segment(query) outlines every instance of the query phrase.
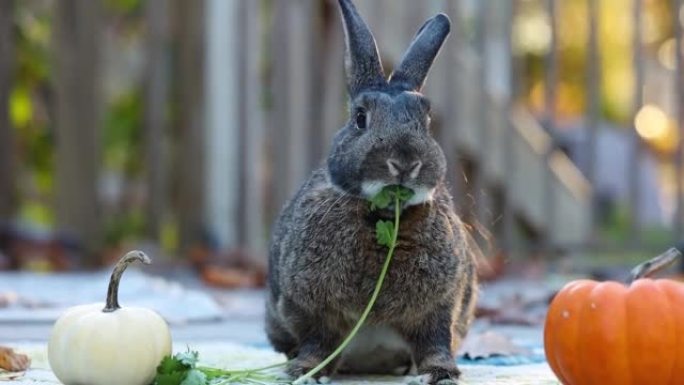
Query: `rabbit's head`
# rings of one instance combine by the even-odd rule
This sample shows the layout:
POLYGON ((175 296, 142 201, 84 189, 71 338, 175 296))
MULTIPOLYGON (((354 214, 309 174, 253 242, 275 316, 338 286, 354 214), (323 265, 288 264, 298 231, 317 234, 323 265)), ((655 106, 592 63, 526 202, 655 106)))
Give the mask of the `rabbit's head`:
POLYGON ((431 200, 433 191, 443 179, 446 171, 446 161, 442 150, 430 134, 430 103, 420 92, 430 67, 450 30, 450 22, 447 16, 440 14, 427 21, 418 32, 399 64, 389 78, 385 79, 374 37, 350 0, 338 0, 344 24, 346 46, 345 63, 347 88, 350 99, 350 119, 335 136, 327 163, 331 182, 338 188, 347 193, 367 198, 372 197, 387 185, 402 185, 413 190, 415 194, 409 204, 418 204, 431 200))

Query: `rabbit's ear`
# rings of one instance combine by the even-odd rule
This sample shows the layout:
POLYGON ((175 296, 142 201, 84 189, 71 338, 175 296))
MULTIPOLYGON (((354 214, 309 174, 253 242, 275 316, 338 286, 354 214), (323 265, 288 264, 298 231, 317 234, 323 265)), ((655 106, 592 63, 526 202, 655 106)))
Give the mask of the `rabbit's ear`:
POLYGON ((353 98, 360 92, 366 89, 382 87, 387 84, 384 75, 375 40, 370 30, 359 14, 351 0, 339 0, 340 9, 342 15, 345 34, 346 51, 345 58, 345 65, 347 80, 347 86, 349 94, 353 98))
POLYGON ((451 23, 448 17, 444 14, 440 14, 427 21, 417 33, 413 41, 407 50, 399 64, 390 77, 390 85, 398 85, 408 90, 420 91, 424 83, 430 68, 441 47, 450 31, 451 23))

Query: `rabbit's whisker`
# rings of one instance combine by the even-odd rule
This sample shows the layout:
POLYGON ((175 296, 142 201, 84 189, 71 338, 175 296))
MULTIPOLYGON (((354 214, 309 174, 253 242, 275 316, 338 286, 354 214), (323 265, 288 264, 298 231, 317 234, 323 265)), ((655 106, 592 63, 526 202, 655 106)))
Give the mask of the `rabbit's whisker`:
POLYGON ((332 203, 328 209, 320 219, 318 222, 319 226, 322 222, 328 215, 332 210, 342 199, 346 199, 345 203, 349 201, 350 199, 350 195, 348 194, 343 193, 332 203))

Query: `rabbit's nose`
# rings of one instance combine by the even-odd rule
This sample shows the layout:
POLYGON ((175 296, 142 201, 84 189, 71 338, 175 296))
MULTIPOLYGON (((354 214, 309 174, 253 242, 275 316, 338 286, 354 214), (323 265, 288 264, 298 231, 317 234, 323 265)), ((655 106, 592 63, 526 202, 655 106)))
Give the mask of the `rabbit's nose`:
POLYGON ((402 178, 407 176, 411 179, 415 179, 418 175, 422 166, 422 162, 418 160, 405 165, 401 162, 395 159, 389 159, 386 161, 390 174, 394 177, 398 177, 402 178))

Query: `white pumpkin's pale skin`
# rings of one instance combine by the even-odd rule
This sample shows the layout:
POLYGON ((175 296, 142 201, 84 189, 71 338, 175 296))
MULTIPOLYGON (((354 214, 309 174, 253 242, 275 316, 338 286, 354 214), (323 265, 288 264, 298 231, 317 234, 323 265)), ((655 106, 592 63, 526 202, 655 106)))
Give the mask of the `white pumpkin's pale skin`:
MULTIPOLYGON (((132 307, 118 307, 116 293, 121 272, 129 262, 117 265, 115 285, 109 289, 113 296, 108 295, 109 311, 103 311, 105 304, 101 303, 77 306, 69 309, 57 320, 48 343, 48 359, 53 372, 60 381, 67 385, 149 385, 154 379, 157 367, 163 358, 172 352, 171 336, 166 322, 155 312, 146 308, 132 307)), ((141 254, 146 258, 144 263, 149 263, 149 258, 141 254)))
POLYGON ((126 307, 107 313, 102 311, 104 304, 80 305, 69 309, 56 323, 48 344, 48 356, 51 367, 58 379, 67 385, 149 385, 155 377, 157 367, 165 355, 171 355, 171 337, 166 322, 155 312, 144 308, 126 307))

